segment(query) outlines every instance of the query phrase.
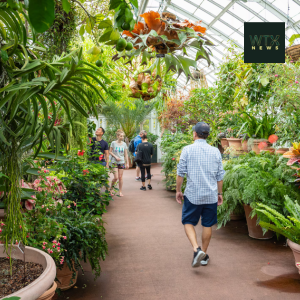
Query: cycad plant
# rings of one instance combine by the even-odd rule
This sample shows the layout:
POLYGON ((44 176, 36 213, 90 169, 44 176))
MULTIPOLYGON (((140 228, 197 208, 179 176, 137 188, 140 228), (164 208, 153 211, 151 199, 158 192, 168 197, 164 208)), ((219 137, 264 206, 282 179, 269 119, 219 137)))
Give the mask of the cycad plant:
POLYGON ((143 122, 146 118, 148 114, 152 111, 154 107, 154 103, 147 103, 147 105, 141 100, 137 100, 133 102, 133 107, 130 107, 123 103, 119 103, 111 101, 107 102, 107 103, 103 108, 102 112, 106 117, 109 120, 110 124, 114 125, 123 130, 129 141, 135 136, 136 130, 143 122))
MULTIPOLYGON (((20 207, 21 188, 20 183, 23 172, 21 161, 24 153, 32 152, 34 157, 38 155, 44 141, 48 139, 51 147, 55 149, 57 156, 61 147, 61 132, 55 124, 57 110, 62 107, 70 124, 70 131, 74 127, 70 113, 71 108, 76 109, 78 113, 88 117, 87 111, 93 112, 97 116, 95 105, 89 98, 85 88, 88 88, 98 95, 100 99, 104 99, 97 87, 92 84, 90 78, 106 91, 104 83, 98 78, 99 76, 107 80, 97 67, 81 60, 82 50, 76 50, 65 56, 55 57, 50 64, 39 59, 36 49, 40 51, 44 49, 35 46, 32 42, 28 43, 29 38, 25 27, 19 13, 9 8, 1 8, 0 19, 1 30, 0 41, 0 131, 0 160, 2 171, 8 178, 2 176, 1 189, 5 195, 6 211, 7 215, 5 240, 6 244, 13 243, 17 240, 26 239, 20 207), (49 108, 51 106, 51 118, 49 108)), ((27 19, 26 13, 22 12, 23 16, 27 19)))
POLYGON ((265 221, 260 221, 260 226, 267 229, 275 232, 284 236, 290 240, 295 243, 300 244, 300 207, 299 203, 291 201, 291 197, 285 196, 285 207, 289 215, 286 218, 284 215, 268 206, 261 203, 257 203, 257 208, 255 209, 258 215, 259 216, 263 216, 269 220, 269 222, 265 221))

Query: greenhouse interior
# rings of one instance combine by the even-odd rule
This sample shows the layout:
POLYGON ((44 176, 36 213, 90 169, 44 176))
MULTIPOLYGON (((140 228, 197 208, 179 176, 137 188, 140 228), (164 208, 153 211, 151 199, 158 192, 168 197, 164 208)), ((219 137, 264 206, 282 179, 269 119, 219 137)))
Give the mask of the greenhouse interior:
POLYGON ((300 0, 0 0, 0 300, 25 300, 99 299, 108 300, 187 300, 196 299, 221 300, 300 299, 300 285, 300 0))

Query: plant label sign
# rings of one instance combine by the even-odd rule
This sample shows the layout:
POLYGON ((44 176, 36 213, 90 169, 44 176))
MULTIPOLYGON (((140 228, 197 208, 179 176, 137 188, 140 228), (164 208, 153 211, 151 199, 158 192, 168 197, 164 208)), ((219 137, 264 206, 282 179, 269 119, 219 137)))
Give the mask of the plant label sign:
POLYGON ((19 250, 24 254, 25 252, 25 248, 24 244, 20 241, 19 240, 18 246, 19 250))
POLYGON ((244 63, 285 63, 285 22, 244 22, 244 63))
POLYGON ((159 58, 165 57, 165 54, 156 54, 156 57, 159 58))

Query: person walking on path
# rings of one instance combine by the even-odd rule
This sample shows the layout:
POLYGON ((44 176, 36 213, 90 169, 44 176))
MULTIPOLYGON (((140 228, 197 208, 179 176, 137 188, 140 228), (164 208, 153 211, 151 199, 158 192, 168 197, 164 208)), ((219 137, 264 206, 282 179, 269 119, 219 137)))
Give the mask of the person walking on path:
POLYGON ((198 122, 193 128, 193 135, 194 143, 183 148, 177 168, 176 195, 176 199, 179 204, 184 200, 182 211, 182 222, 187 236, 193 248, 194 252, 192 267, 198 267, 201 265, 207 265, 209 258, 207 251, 212 234, 212 226, 217 223, 217 206, 223 203, 222 191, 223 183, 223 179, 225 172, 223 168, 221 155, 218 149, 207 144, 206 140, 210 131, 209 125, 203 122, 198 122), (201 216, 201 224, 203 228, 202 235, 202 248, 198 245, 195 228, 198 223, 201 216), (185 174, 187 177, 187 184, 183 195, 181 188, 185 174))
POLYGON ((136 149, 136 154, 139 150, 142 154, 142 160, 139 164, 141 172, 142 188, 141 186, 140 190, 146 191, 145 180, 145 173, 147 170, 147 176, 148 184, 147 186, 150 191, 152 189, 151 182, 151 160, 153 153, 153 146, 147 139, 147 134, 143 132, 142 137, 142 143, 138 144, 137 148, 136 149))
MULTIPOLYGON (((133 154, 135 158, 136 154, 137 145, 138 146, 141 142, 142 144, 142 136, 143 134, 147 134, 148 133, 144 130, 142 130, 134 139, 134 152, 133 154)), ((136 181, 140 181, 141 180, 140 173, 140 169, 138 165, 136 167, 136 181)))
POLYGON ((123 172, 125 168, 129 170, 129 166, 128 153, 127 145, 124 141, 124 132, 120 131, 117 134, 117 141, 113 141, 110 146, 110 150, 109 150, 111 157, 111 168, 113 169, 114 173, 114 177, 111 183, 111 187, 110 191, 112 196, 114 186, 117 181, 119 180, 119 196, 123 196, 122 190, 123 184, 123 172))
POLYGON ((104 136, 105 130, 101 127, 99 127, 96 131, 95 133, 96 137, 93 137, 90 144, 91 153, 90 160, 91 161, 95 163, 99 163, 104 166, 109 167, 109 150, 108 143, 104 140, 102 138, 103 134, 104 136))

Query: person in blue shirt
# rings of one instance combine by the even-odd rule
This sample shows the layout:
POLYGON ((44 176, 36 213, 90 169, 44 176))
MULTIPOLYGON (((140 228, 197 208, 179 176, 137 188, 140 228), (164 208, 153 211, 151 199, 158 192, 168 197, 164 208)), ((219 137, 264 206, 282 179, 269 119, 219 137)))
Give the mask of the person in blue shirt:
MULTIPOLYGON (((142 130, 134 139, 134 151, 133 155, 136 156, 136 151, 137 147, 141 142, 142 144, 142 138, 143 134, 147 134, 148 133, 144 130, 142 130)), ((140 169, 138 165, 136 165, 136 181, 141 181, 140 173, 140 169)))

